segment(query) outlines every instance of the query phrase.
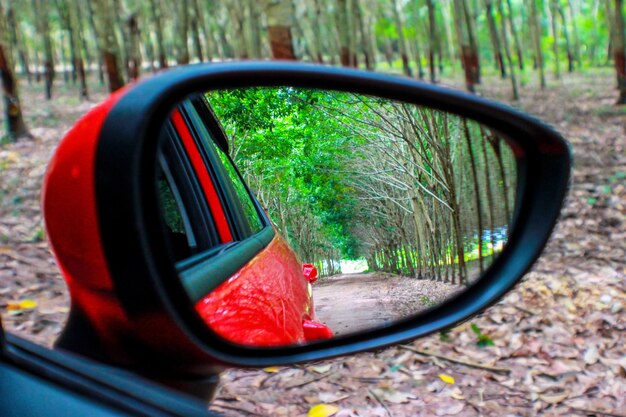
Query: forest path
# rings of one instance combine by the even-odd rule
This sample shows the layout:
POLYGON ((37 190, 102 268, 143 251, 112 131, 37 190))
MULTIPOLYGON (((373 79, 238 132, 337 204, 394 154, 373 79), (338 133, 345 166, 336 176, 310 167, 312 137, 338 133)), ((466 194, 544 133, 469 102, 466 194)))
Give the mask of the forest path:
POLYGON ((442 301, 450 296, 459 287, 430 280, 422 280, 406 277, 376 272, 367 273, 343 274, 322 278, 313 285, 313 295, 317 319, 331 328, 337 336, 392 324, 395 321, 416 313, 442 301))
POLYGON ((385 308, 384 297, 389 291, 390 282, 379 274, 373 273, 369 274, 342 274, 323 278, 314 285, 313 290, 316 316, 318 320, 330 327, 337 336, 382 326, 393 322, 395 316, 391 310, 385 308))

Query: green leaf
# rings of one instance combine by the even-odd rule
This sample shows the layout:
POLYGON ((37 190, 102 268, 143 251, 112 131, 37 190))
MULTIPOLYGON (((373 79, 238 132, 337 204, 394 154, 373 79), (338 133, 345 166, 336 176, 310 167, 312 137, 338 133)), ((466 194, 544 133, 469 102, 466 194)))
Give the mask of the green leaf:
POLYGON ((440 341, 444 342, 448 342, 451 340, 450 335, 450 329, 439 332, 439 337, 440 341))

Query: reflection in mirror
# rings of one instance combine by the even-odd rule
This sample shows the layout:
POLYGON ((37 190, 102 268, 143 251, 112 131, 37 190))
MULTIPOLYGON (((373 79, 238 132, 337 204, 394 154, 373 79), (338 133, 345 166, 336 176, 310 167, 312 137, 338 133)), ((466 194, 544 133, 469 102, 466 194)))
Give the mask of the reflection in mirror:
POLYGON ((386 99, 343 92, 277 87, 212 91, 187 100, 176 108, 162 132, 157 187, 168 241, 182 281, 200 316, 214 332, 234 343, 257 346, 273 346, 305 343, 387 325, 438 305, 478 280, 506 245, 515 206, 517 172, 514 154, 503 137, 476 122, 448 113, 386 99))

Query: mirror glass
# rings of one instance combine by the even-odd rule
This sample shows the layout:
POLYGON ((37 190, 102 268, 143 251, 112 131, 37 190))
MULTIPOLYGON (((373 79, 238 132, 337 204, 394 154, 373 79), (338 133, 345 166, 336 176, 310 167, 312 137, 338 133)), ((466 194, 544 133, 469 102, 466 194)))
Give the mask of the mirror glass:
POLYGON ((285 87, 261 87, 212 91, 194 96, 177 105, 162 130, 156 185, 165 233, 178 274, 198 314, 214 332, 234 343, 255 346, 275 346, 307 343, 388 325, 438 305, 467 288, 482 276, 506 245, 515 206, 517 171, 513 150, 501 135, 471 120, 448 113, 388 99, 343 92, 285 87))

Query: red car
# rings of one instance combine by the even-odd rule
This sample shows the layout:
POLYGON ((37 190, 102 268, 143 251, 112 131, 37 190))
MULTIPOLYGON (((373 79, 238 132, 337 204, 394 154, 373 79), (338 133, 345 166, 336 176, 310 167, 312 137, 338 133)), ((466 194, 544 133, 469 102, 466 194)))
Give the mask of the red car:
MULTIPOLYGON (((163 217, 178 273, 198 312, 212 330, 231 342, 257 346, 296 344, 333 336, 331 329, 315 320, 311 283, 317 279, 317 272, 311 264, 302 265, 285 240, 276 232, 269 219, 243 181, 228 155, 228 139, 204 96, 200 95, 180 104, 172 113, 161 133, 157 185, 163 217), (250 261, 250 252, 256 253, 250 261)), ((99 245, 94 223, 90 222, 77 227, 67 219, 81 217, 85 208, 82 204, 65 205, 66 201, 87 201, 92 193, 88 184, 76 185, 81 179, 80 173, 90 170, 89 160, 83 157, 97 140, 98 130, 91 128, 94 119, 98 120, 117 99, 118 95, 114 95, 83 118, 66 136, 57 149, 44 183, 44 214, 53 249, 72 293, 83 290, 86 283, 97 286, 105 284, 103 269, 96 273, 92 267, 97 261, 92 254, 99 245), (77 240, 76 232, 83 237, 77 240), (56 192, 61 187, 65 192, 56 192)))

